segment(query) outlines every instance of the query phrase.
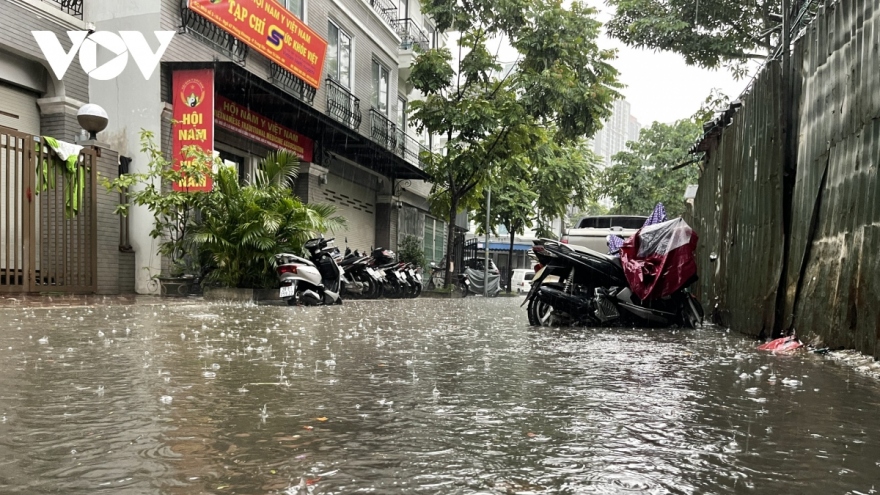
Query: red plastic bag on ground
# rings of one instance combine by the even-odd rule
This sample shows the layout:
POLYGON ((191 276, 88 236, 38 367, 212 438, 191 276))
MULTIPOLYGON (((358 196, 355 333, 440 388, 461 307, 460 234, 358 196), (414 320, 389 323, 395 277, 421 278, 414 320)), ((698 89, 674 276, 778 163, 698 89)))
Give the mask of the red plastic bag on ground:
POLYGON ((636 296, 643 300, 655 299, 667 296, 678 290, 692 277, 696 274, 696 265, 694 255, 699 237, 682 218, 672 220, 644 227, 624 242, 620 250, 623 269, 630 288, 636 296))
POLYGON ((762 350, 771 351, 776 353, 792 351, 804 346, 795 336, 789 336, 776 339, 758 346, 757 350, 762 350))

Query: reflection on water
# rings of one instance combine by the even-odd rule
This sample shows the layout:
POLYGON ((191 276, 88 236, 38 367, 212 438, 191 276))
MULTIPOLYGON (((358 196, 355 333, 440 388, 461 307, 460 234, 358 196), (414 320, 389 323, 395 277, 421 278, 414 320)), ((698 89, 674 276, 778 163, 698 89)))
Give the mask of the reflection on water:
POLYGON ((141 494, 245 493, 254 494, 443 493, 874 493, 880 486, 880 390, 877 383, 808 353, 786 358, 756 353, 753 342, 719 330, 530 330, 516 299, 380 301, 325 308, 260 307, 224 305, 152 306, 3 310, 0 318, 0 492, 86 494, 101 492, 141 494))

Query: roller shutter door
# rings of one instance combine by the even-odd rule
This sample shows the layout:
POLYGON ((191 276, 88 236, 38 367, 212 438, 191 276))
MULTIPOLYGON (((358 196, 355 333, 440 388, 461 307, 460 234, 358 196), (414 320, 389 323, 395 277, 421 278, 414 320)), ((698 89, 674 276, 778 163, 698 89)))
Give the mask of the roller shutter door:
POLYGON ((36 94, 15 87, 0 83, 0 126, 10 127, 20 132, 35 135, 40 135, 40 117, 36 94))
POLYGON ((376 193, 372 190, 341 178, 332 174, 328 174, 328 182, 322 187, 323 202, 336 206, 338 215, 346 218, 346 227, 332 234, 336 239, 336 245, 344 250, 346 236, 348 241, 348 246, 352 251, 357 250, 363 251, 375 247, 375 203, 376 193))

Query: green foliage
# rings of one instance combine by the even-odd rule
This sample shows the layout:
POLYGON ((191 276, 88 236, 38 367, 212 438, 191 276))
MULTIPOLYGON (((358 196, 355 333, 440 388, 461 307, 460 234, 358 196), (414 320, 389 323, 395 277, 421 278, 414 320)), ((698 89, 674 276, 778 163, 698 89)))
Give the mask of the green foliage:
MULTIPOLYGON (((503 225, 509 233, 522 235, 526 228, 537 227, 537 234, 542 237, 555 237, 550 228, 550 221, 564 216, 569 206, 586 207, 594 195, 595 183, 599 180, 596 168, 597 157, 588 149, 584 142, 563 145, 559 145, 551 134, 547 133, 542 142, 532 149, 512 157, 503 168, 503 172, 495 175, 491 180, 492 194, 490 209, 493 233, 496 226, 503 225)), ((478 233, 482 233, 486 217, 485 201, 481 199, 473 217, 478 227, 478 233)))
POLYGON ((172 275, 195 274, 198 268, 194 263, 195 257, 189 235, 195 221, 196 211, 207 195, 203 192, 191 192, 186 189, 178 191, 173 190, 172 184, 191 183, 190 178, 200 178, 211 174, 214 158, 195 146, 184 148, 184 154, 188 159, 175 170, 156 145, 152 131, 140 130, 141 152, 148 157, 147 172, 124 174, 111 181, 105 177, 101 178, 102 185, 109 191, 120 193, 125 192, 130 199, 130 203, 117 205, 115 212, 124 216, 128 215, 131 204, 146 207, 153 215, 154 221, 150 236, 155 239, 161 239, 157 252, 170 258, 172 275))
POLYGON ((411 263, 419 267, 423 268, 427 266, 427 262, 422 245, 422 241, 418 237, 411 235, 406 235, 399 244, 397 252, 399 261, 402 262, 411 263))
POLYGON ((257 288, 270 288, 277 285, 273 255, 281 252, 300 253, 305 242, 319 233, 337 228, 345 224, 342 218, 333 216, 335 208, 329 205, 317 204, 304 205, 292 192, 292 186, 297 174, 299 159, 288 152, 271 153, 261 161, 259 168, 245 185, 240 185, 235 169, 221 166, 214 177, 215 184, 213 192, 207 196, 201 206, 201 219, 194 228, 192 242, 199 247, 201 259, 212 268, 206 278, 206 283, 228 287, 257 288))
POLYGON ((699 177, 698 164, 691 164, 677 170, 671 169, 694 158, 687 153, 701 133, 701 127, 691 120, 681 120, 671 125, 654 122, 650 127, 642 129, 639 141, 630 143, 630 149, 616 154, 613 158, 614 164, 603 172, 602 191, 615 203, 611 213, 622 214, 649 215, 657 202, 663 202, 670 218, 680 215, 686 209, 683 196, 688 184, 696 184, 699 177))
MULTIPOLYGON (((103 178, 102 183, 110 191, 127 192, 133 204, 147 207, 154 216, 154 228, 149 235, 160 240, 159 253, 169 257, 172 265, 172 275, 197 274, 202 266, 211 269, 206 279, 206 283, 228 287, 267 288, 277 284, 274 268, 274 255, 280 252, 299 253, 305 241, 317 234, 344 225, 343 219, 333 216, 335 208, 328 205, 315 204, 305 205, 291 192, 299 165, 299 158, 287 152, 269 153, 246 185, 239 185, 237 173, 197 147, 190 147, 184 150, 188 158, 176 171, 154 143, 152 132, 141 131, 141 150, 149 159, 147 172, 124 174, 112 181, 103 178), (213 181, 213 190, 208 192, 173 191, 171 183, 187 183, 189 178, 199 178, 208 175, 213 181)), ((128 215, 131 205, 127 203, 117 206, 117 214, 128 215)))
POLYGON ((700 107, 691 118, 696 122, 700 124, 712 120, 717 112, 727 109, 730 103, 730 98, 718 88, 713 88, 701 104, 700 107))
POLYGON ((607 0, 607 4, 615 9, 615 15, 607 25, 608 33, 630 46, 679 53, 684 57, 687 64, 707 68, 727 67, 738 77, 744 76, 748 59, 762 59, 772 52, 780 42, 782 0, 757 0, 749 2, 722 0, 607 0))
POLYGON ((411 103, 412 119, 418 130, 445 137, 447 141, 445 153, 436 155, 425 153, 426 171, 431 175, 434 186, 430 200, 433 211, 449 223, 448 243, 452 243, 455 214, 463 208, 477 207, 482 191, 496 174, 504 174, 511 165, 521 166, 533 159, 521 156, 546 144, 547 128, 555 128, 552 138, 562 145, 593 134, 610 114, 612 101, 619 97, 616 70, 608 63, 614 56, 614 51, 600 50, 596 44, 601 25, 594 18, 595 10, 575 1, 567 9, 560 0, 473 0, 462 3, 456 0, 422 0, 422 11, 435 20, 439 31, 459 32, 458 47, 455 55, 446 48, 427 50, 417 55, 409 82, 426 97, 411 103), (487 42, 505 38, 518 52, 520 57, 511 73, 499 80, 496 73, 500 69, 497 54, 487 50, 487 42))

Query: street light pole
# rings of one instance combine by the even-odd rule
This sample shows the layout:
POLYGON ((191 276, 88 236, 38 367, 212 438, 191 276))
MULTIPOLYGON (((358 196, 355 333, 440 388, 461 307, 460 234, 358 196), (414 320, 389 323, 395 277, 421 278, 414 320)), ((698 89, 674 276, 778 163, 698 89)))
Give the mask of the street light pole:
POLYGON ((485 253, 484 276, 484 286, 483 293, 484 297, 488 297, 488 286, 489 264, 489 240, 490 218, 491 192, 491 188, 487 188, 486 208, 487 216, 486 214, 485 235, 485 253))

